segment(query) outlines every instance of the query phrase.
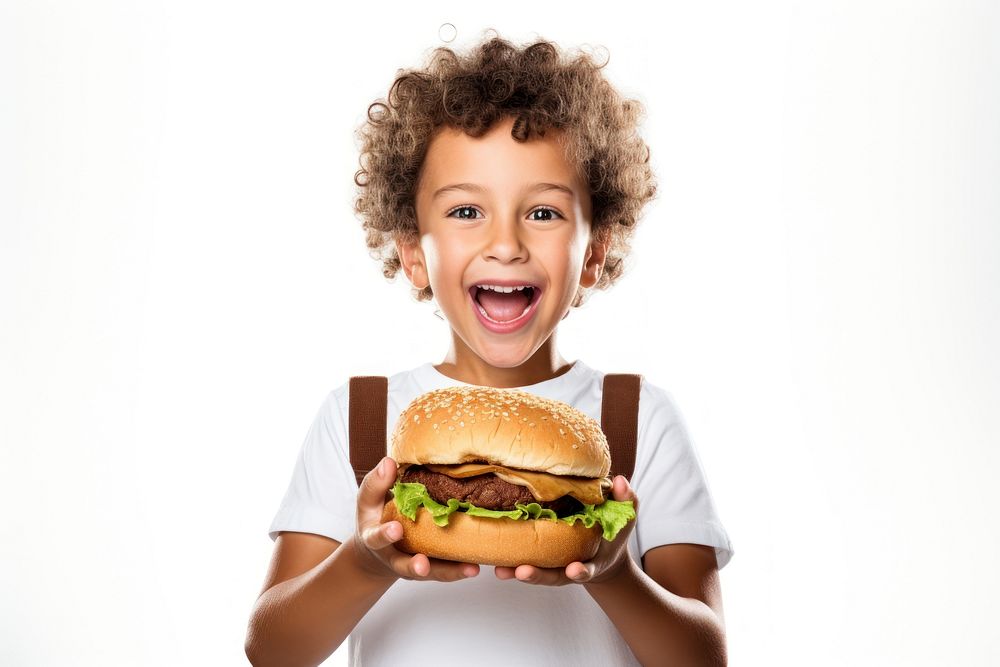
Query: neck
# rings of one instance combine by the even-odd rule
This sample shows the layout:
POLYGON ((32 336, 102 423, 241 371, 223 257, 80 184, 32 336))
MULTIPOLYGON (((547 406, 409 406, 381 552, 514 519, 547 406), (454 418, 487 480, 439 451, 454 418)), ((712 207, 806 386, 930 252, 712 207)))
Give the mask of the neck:
POLYGON ((452 342, 450 350, 443 361, 434 368, 452 379, 471 384, 501 388, 508 388, 526 386, 545 381, 561 375, 571 369, 572 365, 564 360, 555 347, 555 331, 531 357, 519 365, 511 367, 498 367, 490 365, 466 345, 458 335, 452 332, 452 342))

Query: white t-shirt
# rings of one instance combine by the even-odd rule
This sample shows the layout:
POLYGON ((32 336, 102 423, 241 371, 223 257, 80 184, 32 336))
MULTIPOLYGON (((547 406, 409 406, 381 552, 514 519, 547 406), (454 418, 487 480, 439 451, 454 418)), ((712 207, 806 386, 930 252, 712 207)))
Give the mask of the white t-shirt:
MULTIPOLYGON (((476 578, 447 583, 399 579, 359 622, 349 639, 350 664, 373 666, 428 663, 441 667, 476 665, 639 665, 611 621, 580 584, 551 587, 497 579, 491 566, 482 566, 476 578)), ((635 470, 630 481, 641 504, 628 545, 629 554, 641 566, 640 556, 653 547, 677 542, 714 546, 719 568, 724 566, 735 552, 717 515, 701 465, 681 417, 669 393, 644 380, 641 385, 635 470)), ((289 488, 269 529, 272 540, 280 530, 321 534, 342 542, 354 533, 357 485, 348 455, 349 382, 332 391, 323 402, 302 447, 289 488)), ((561 376, 519 389, 570 404, 600 422, 603 374, 578 360, 561 376)), ((387 443, 400 414, 422 393, 450 386, 471 386, 443 375, 430 363, 390 376, 388 384, 387 443)))

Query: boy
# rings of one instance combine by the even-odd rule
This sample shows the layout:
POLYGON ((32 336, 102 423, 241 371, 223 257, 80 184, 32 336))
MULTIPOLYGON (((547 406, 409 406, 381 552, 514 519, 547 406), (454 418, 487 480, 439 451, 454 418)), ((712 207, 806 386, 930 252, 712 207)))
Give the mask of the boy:
MULTIPOLYGON (((565 61, 553 44, 542 41, 522 49, 494 37, 463 57, 439 48, 427 69, 400 74, 384 103, 373 104, 364 130, 357 210, 364 218, 369 247, 382 253, 387 278, 401 267, 422 300, 433 295, 451 327, 451 347, 446 359, 389 377, 389 433, 397 416, 417 396, 440 387, 467 384, 520 389, 563 401, 599 419, 602 373, 561 357, 556 348, 556 326, 592 289, 609 287, 619 274, 639 212, 655 191, 646 148, 635 132, 640 105, 617 95, 588 56, 565 61)), ((272 563, 250 622, 245 649, 253 664, 307 665, 321 662, 349 636, 351 664, 512 664, 517 665, 726 664, 719 571, 733 552, 712 504, 702 470, 668 393, 644 381, 640 393, 636 466, 631 480, 615 476, 612 497, 635 502, 637 518, 590 561, 555 569, 478 566, 406 554, 392 546, 402 535, 399 522, 380 523, 381 509, 396 476, 396 463, 387 457, 356 486, 348 454, 347 383, 329 394, 304 444, 289 490, 270 529, 276 544, 272 563)))

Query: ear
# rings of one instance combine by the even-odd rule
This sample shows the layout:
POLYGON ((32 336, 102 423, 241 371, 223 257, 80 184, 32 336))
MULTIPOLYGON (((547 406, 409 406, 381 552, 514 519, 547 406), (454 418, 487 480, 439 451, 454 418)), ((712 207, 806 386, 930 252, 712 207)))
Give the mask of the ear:
POLYGON ((411 240, 406 240, 397 236, 395 240, 396 251, 399 256, 402 268, 407 278, 415 288, 422 289, 430 285, 423 251, 420 246, 418 236, 411 240))
POLYGON ((597 284, 603 270, 607 254, 608 242, 602 239, 597 238, 593 238, 588 248, 584 261, 584 265, 580 279, 580 285, 585 288, 590 288, 597 284))

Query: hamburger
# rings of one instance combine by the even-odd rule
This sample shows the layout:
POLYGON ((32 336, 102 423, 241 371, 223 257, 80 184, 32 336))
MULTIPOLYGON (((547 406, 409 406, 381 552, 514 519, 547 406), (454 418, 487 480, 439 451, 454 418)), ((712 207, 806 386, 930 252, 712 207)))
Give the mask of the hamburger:
POLYGON ((574 561, 588 561, 596 554, 601 539, 612 540, 636 515, 631 501, 610 500, 610 448, 598 422, 569 405, 518 390, 465 386, 435 390, 417 397, 400 416, 390 442, 389 454, 398 464, 397 480, 383 511, 382 521, 400 521, 404 534, 395 546, 404 552, 457 561, 506 566, 562 567, 574 561))

